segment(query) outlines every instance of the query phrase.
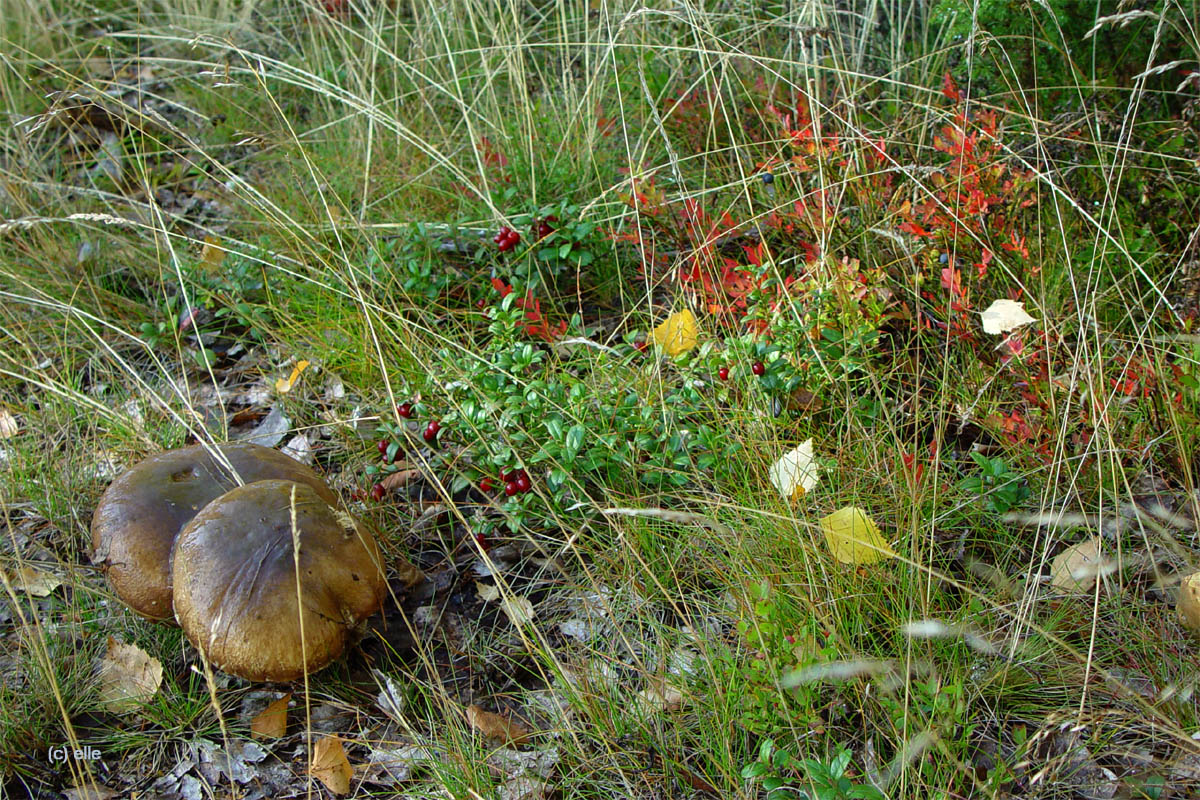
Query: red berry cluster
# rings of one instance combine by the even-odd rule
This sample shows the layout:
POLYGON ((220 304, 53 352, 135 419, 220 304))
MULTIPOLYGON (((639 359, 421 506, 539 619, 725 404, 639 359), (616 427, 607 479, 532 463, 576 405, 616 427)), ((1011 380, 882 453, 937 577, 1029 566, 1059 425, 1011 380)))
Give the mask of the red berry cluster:
POLYGON ((520 234, 507 226, 503 226, 495 237, 493 237, 493 242, 497 245, 500 252, 505 252, 511 250, 520 242, 521 238, 520 234))
POLYGON ((536 220, 532 228, 532 232, 536 240, 544 239, 553 233, 556 229, 549 223, 558 221, 556 215, 551 215, 541 220, 536 220))
MULTIPOLYGON (((531 479, 525 469, 503 470, 499 476, 504 485, 504 493, 507 498, 530 491, 532 487, 531 479)), ((481 491, 488 492, 492 490, 495 485, 491 478, 484 478, 479 485, 481 491)))
MULTIPOLYGON (((441 427, 440 422, 436 419, 430 421, 422 432, 423 439, 432 447, 436 446, 441 427)), ((377 441, 377 449, 385 464, 395 462, 399 457, 401 448, 397 448, 391 459, 388 458, 388 451, 393 441, 389 436, 377 441)), ((397 415, 404 419, 411 419, 416 411, 412 402, 404 402, 395 407, 397 415)), ((371 498, 377 502, 381 501, 387 493, 388 489, 381 483, 375 483, 372 487, 369 494, 371 498)))

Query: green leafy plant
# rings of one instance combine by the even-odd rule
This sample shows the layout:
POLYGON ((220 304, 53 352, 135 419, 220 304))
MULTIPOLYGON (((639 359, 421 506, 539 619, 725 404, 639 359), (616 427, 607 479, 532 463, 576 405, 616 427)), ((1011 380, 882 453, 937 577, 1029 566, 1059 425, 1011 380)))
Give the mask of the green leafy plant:
POLYGON ((998 457, 989 458, 977 452, 971 451, 970 456, 979 469, 979 474, 967 477, 958 484, 961 489, 980 495, 989 511, 1002 514, 1012 509, 1029 497, 1030 491, 1023 479, 1016 473, 1010 470, 1004 460, 998 457))
POLYGON ((827 763, 814 758, 798 759, 786 750, 777 747, 774 740, 768 739, 761 743, 756 760, 743 766, 741 774, 744 779, 760 781, 768 800, 784 800, 789 797, 804 800, 886 800, 886 796, 876 787, 855 782, 846 775, 852 758, 850 750, 842 749, 827 763))

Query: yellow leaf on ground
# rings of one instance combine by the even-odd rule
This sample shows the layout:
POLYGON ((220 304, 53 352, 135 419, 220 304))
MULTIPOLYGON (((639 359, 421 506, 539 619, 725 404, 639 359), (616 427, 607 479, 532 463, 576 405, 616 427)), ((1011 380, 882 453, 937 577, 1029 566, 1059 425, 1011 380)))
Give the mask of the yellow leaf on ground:
POLYGON ((500 599, 501 609, 510 620, 513 625, 520 626, 529 622, 534 618, 535 612, 531 601, 523 597, 511 596, 505 596, 500 599))
POLYGON ((136 646, 120 642, 109 636, 107 653, 99 661, 98 668, 100 704, 107 710, 118 714, 136 710, 155 695, 161 682, 163 670, 161 663, 136 646))
POLYGON ((1024 310, 1023 303, 1007 299, 997 299, 987 309, 980 313, 982 326, 986 334, 1002 334, 1036 321, 1033 317, 1024 310))
POLYGON ((6 439, 16 435, 20 429, 19 423, 14 415, 6 408, 0 407, 0 439, 6 439))
POLYGON ((256 739, 281 738, 286 734, 288 703, 293 695, 289 693, 271 703, 251 720, 250 728, 252 737, 256 739))
POLYGON ((831 552, 839 562, 851 564, 871 564, 887 558, 895 558, 896 554, 881 534, 877 526, 863 510, 854 506, 847 506, 821 519, 820 524, 831 552))
POLYGON ((275 386, 276 390, 281 393, 286 393, 290 391, 299 378, 301 374, 311 363, 306 360, 301 360, 295 364, 291 373, 287 379, 277 379, 275 386))
POLYGON ((818 481, 818 467, 814 455, 813 440, 809 439, 793 450, 781 457, 770 469, 768 475, 770 481, 786 500, 796 502, 815 486, 818 481))
POLYGON ((324 736, 314 744, 310 774, 321 782, 334 794, 341 795, 349 792, 353 770, 345 753, 343 742, 338 736, 324 736))
POLYGON ((518 745, 525 743, 532 734, 527 728, 519 722, 491 712, 486 711, 477 705, 471 705, 466 708, 466 714, 470 726, 487 738, 518 745))
POLYGON ((652 332, 653 341, 669 356, 675 356, 693 349, 698 344, 698 325, 693 313, 687 308, 670 316, 652 332))
POLYGON ((62 582, 52 574, 27 566, 6 573, 13 587, 36 597, 45 597, 54 591, 62 582))
POLYGON ((200 257, 202 269, 206 271, 215 271, 223 262, 228 252, 218 244, 220 240, 216 237, 210 235, 205 237, 200 257))

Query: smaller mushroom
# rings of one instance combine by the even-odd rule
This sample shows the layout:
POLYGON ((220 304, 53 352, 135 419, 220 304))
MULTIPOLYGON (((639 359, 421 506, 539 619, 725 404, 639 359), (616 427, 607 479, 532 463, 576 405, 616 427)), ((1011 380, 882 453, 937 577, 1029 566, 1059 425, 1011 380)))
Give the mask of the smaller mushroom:
POLYGON ((147 458, 114 480, 96 506, 91 523, 94 563, 102 564, 118 596, 137 613, 152 620, 171 620, 172 613, 170 562, 172 547, 180 530, 207 504, 239 484, 269 479, 284 479, 309 485, 327 503, 336 504, 338 499, 316 472, 278 451, 257 444, 220 444, 214 449, 201 445, 168 451, 147 458))
POLYGON ((1182 579, 1179 586, 1176 607, 1181 622, 1193 635, 1200 635, 1200 572, 1193 572, 1182 579))
POLYGON ((235 488, 204 507, 182 530, 176 542, 172 568, 175 616, 190 641, 218 669, 251 680, 288 681, 323 668, 341 654, 352 632, 382 605, 386 587, 380 552, 371 533, 346 513, 334 510, 309 486, 282 480, 266 480, 235 488))

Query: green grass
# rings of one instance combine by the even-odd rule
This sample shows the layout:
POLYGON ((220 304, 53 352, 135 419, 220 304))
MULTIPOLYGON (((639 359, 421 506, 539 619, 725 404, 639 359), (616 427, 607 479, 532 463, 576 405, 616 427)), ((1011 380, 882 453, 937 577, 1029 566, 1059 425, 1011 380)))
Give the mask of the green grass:
POLYGON ((536 731, 530 747, 558 753, 544 780, 567 797, 640 796, 713 788, 721 797, 767 797, 770 778, 805 787, 804 758, 828 764, 849 750, 848 780, 896 798, 1025 796, 1035 781, 1069 795, 1078 744, 1134 798, 1195 791, 1170 768, 1195 750, 1194 645, 1171 612, 1174 582, 1197 563, 1194 527, 1146 512, 1151 485, 1195 520, 1198 393, 1195 134, 1180 112, 1196 91, 1146 69, 1200 53, 1194 20, 1173 6, 1155 17, 1156 62, 1089 66, 1040 63, 1082 33, 1031 12, 1031 28, 1002 26, 975 57, 955 38, 963 24, 871 7, 880 27, 824 6, 594 2, 525 5, 493 0, 405 4, 351 0, 343 17, 304 3, 167 3, 138 12, 61 0, 16 5, 0 28, 0 249, 0 402, 20 427, 0 443, 4 609, 0 619, 0 772, 12 793, 75 786, 84 763, 50 763, 47 748, 77 742, 99 747, 114 791, 147 791, 197 740, 240 741, 263 702, 241 681, 210 683, 181 632, 149 625, 123 608, 88 560, 90 512, 111 476, 95 469, 210 436, 220 440, 253 388, 315 442, 328 481, 379 531, 385 553, 414 558, 445 579, 431 600, 442 627, 411 629, 398 611, 348 659, 297 685, 288 742, 264 745, 306 784, 309 734, 339 733, 358 766, 373 748, 425 744, 436 754, 401 785, 413 795, 487 796, 512 775, 484 764, 495 748, 468 725, 465 705, 513 713, 536 731), (969 177, 944 146, 963 107, 975 131, 997 111, 995 209, 986 226, 928 240, 900 226, 975 213, 942 193, 969 177), (395 404, 420 397, 418 417, 446 422, 445 447, 408 459, 447 513, 431 521, 398 490, 383 504, 350 499, 376 480, 378 437, 401 436, 395 404), (111 637, 136 644, 165 665, 163 687, 141 710, 117 716, 101 707, 93 665, 111 637), (1057 511, 1095 515, 1117 569, 1092 593, 1065 595, 1049 586, 1050 562, 1094 529, 1030 524, 1057 511), (775 337, 756 336, 708 306, 732 301, 679 278, 709 232, 696 208, 718 227, 712 274, 732 262, 766 281, 745 303, 775 337), (829 554, 818 520, 846 504, 866 508, 900 557, 871 565, 842 565, 829 554), (979 328, 978 310, 1018 289, 1036 324, 1013 362, 979 328), (522 627, 476 596, 476 532, 502 554, 500 592, 534 601, 538 616, 522 627), (822 465, 821 483, 792 505, 766 479, 770 463, 810 436, 822 465), (700 347, 676 358, 634 348, 670 313, 687 307, 700 319, 700 347), (535 476, 533 491, 488 512, 464 487, 520 462, 535 476), (530 225, 550 212, 559 235, 586 223, 561 256, 531 243, 530 225), (798 127, 794 93, 806 93, 821 157, 785 129, 769 103, 798 127), (30 564, 63 582, 47 598, 27 598, 9 576, 30 564), (548 325, 569 323, 565 347, 528 332, 527 288, 548 325), (946 309, 948 257, 960 258, 966 310, 946 309), (789 684, 789 676, 830 663, 859 670, 855 677, 789 684), (971 451, 1002 460, 1015 483, 987 483, 971 451), (287 395, 271 391, 292 358, 315 362, 287 395), (80 98, 102 98, 116 124, 79 122, 80 98), (960 633, 932 638, 905 635, 907 623, 933 619, 960 633), (379 707, 380 675, 402 687, 403 709, 379 707), (186 308, 204 307, 202 344, 178 323, 186 308), (503 255, 489 240, 505 224, 525 238, 503 255), (791 755, 750 771, 768 739, 791 755), (961 106, 940 92, 948 69, 969 99, 961 106), (610 508, 665 509, 682 517, 604 514, 610 508), (1031 256, 1002 247, 1018 227, 1031 256), (793 302, 772 305, 789 275, 793 302), (492 277, 518 288, 502 300, 492 277))

